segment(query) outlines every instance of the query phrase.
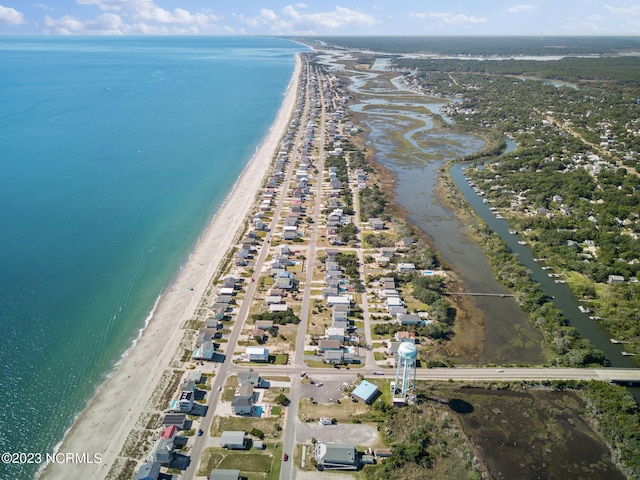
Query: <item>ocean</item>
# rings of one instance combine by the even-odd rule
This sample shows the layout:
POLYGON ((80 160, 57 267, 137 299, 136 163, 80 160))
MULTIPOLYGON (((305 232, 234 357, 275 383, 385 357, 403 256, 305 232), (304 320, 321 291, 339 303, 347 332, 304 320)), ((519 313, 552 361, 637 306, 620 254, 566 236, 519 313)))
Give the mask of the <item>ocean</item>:
MULTIPOLYGON (((215 213, 275 119, 295 67, 295 54, 304 48, 286 39, 247 37, 0 37, 0 290, 1 374, 0 452, 51 453, 76 416, 138 334, 161 292, 169 285, 209 220, 215 213)), ((0 465, 0 478, 31 479, 40 465, 0 465)))

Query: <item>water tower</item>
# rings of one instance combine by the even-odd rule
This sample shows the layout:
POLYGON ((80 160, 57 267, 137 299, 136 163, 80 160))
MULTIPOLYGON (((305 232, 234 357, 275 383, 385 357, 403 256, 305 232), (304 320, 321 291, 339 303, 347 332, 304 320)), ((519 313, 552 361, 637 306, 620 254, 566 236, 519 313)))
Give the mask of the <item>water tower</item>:
POLYGON ((398 348, 397 357, 397 363, 395 381, 392 385, 392 395, 394 403, 406 403, 408 393, 414 391, 416 375, 416 368, 417 348, 415 344, 411 342, 402 342, 398 348))

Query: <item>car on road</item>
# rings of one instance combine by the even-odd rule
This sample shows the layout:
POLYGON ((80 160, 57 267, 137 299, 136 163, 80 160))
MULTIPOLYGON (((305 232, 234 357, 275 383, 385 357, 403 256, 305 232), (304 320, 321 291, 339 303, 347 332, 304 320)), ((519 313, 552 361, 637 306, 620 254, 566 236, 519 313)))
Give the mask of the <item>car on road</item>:
POLYGON ((500 373, 504 372, 504 370, 500 368, 495 370, 497 371, 496 372, 500 373))
POLYGON ((300 373, 300 377, 304 377, 306 376, 306 372, 304 371, 300 373))
POLYGON ((322 384, 324 383, 320 382, 316 384, 316 387, 320 387, 324 385, 322 384))
POLYGON ((199 429, 197 433, 198 436, 202 436, 204 432, 203 431, 202 429, 199 429))
POLYGON ((289 457, 288 454, 285 453, 283 456, 283 461, 286 461, 284 462, 288 461, 289 457))
POLYGON ((371 373, 373 373, 373 375, 384 375, 384 372, 383 371, 375 370, 371 373))

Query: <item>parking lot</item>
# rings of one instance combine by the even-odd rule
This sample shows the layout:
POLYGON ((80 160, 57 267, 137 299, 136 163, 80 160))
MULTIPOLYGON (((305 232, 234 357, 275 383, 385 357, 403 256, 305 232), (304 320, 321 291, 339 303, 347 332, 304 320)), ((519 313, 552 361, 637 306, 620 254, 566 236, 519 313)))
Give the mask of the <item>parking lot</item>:
MULTIPOLYGON (((301 398, 312 398, 319 403, 329 403, 331 399, 343 399, 344 394, 339 389, 344 387, 343 380, 338 381, 330 379, 328 375, 324 374, 316 376, 311 375, 309 378, 315 383, 313 384, 308 384, 306 383, 301 385, 301 398), (318 383, 323 385, 318 387, 318 383)), ((352 385, 358 380, 355 373, 352 378, 350 378, 346 381, 352 385)))

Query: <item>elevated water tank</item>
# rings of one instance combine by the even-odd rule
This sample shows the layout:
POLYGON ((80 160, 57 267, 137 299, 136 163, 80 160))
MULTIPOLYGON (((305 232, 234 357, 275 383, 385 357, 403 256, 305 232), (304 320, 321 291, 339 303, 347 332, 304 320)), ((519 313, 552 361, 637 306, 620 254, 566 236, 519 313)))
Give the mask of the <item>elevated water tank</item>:
POLYGON ((402 342, 398 349, 398 356, 403 359, 407 360, 416 359, 417 357, 417 348, 415 344, 411 342, 402 342))

